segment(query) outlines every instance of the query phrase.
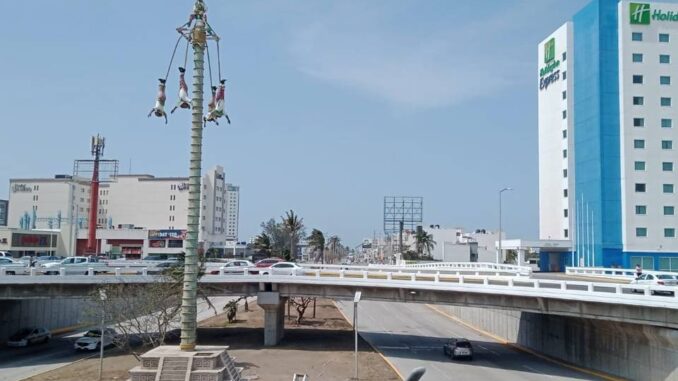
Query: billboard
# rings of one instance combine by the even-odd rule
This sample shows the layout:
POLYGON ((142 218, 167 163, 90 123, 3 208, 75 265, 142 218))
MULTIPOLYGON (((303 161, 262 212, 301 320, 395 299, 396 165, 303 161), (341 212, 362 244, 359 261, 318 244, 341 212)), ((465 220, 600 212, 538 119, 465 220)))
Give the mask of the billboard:
POLYGON ((185 230, 148 230, 148 236, 149 240, 160 240, 169 239, 178 240, 182 240, 186 239, 186 235, 187 231, 185 230))

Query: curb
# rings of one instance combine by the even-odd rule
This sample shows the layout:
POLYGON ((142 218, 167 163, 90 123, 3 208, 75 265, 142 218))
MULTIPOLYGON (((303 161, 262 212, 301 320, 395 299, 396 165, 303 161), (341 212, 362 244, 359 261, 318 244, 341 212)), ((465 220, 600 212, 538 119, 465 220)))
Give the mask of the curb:
POLYGON ((576 366, 539 353, 518 344, 510 342, 503 338, 472 325, 449 313, 442 311, 435 306, 429 304, 425 304, 428 308, 460 324, 481 334, 489 337, 500 343, 508 346, 516 350, 524 352, 549 362, 586 374, 598 377, 608 381, 625 381, 625 379, 616 377, 611 375, 590 369, 582 368, 576 366))
POLYGON ((91 325, 91 324, 82 323, 76 325, 65 327, 50 330, 50 332, 53 336, 56 335, 60 335, 66 333, 72 332, 77 330, 91 325))
MULTIPOLYGON (((364 339, 361 339, 365 342, 383 359, 396 374, 400 379, 402 381, 406 379, 397 368, 378 348, 373 345, 368 341, 364 339)), ((339 312, 349 325, 353 326, 351 321, 344 313, 334 300, 332 302, 339 312)))

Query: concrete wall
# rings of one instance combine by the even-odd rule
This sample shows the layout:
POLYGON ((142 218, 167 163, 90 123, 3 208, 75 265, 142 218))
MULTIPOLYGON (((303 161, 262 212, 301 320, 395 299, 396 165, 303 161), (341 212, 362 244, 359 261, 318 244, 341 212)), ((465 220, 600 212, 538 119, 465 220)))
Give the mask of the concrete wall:
POLYGON ((633 380, 678 380, 678 330, 674 329, 590 319, 480 308, 449 306, 437 306, 441 309, 474 326, 522 346, 585 368, 593 369, 633 380))
POLYGON ((46 299, 12 300, 14 301, 4 300, 0 301, 0 343, 4 343, 8 337, 21 328, 34 326, 37 327, 44 327, 51 330, 73 326, 84 322, 87 317, 88 309, 83 299, 46 299))

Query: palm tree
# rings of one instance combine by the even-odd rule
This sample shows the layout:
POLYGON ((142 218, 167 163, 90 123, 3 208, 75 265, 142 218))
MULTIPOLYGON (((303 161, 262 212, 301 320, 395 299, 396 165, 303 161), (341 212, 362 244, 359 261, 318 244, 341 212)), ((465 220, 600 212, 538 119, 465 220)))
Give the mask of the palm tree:
POLYGON ((433 240, 433 236, 425 231, 421 230, 416 233, 415 237, 417 250, 417 253, 420 257, 424 249, 429 257, 431 252, 435 246, 436 242, 433 240))
MULTIPOLYGON (((312 252, 319 251, 319 256, 322 264, 324 264, 324 259, 325 239, 324 235, 321 231, 317 229, 313 229, 313 230, 308 238, 308 244, 310 248, 314 251, 312 252)), ((317 262, 317 256, 315 262, 317 262)))
POLYGON ((256 251, 262 253, 267 254, 265 255, 270 256, 272 251, 271 243, 271 239, 269 235, 263 232, 257 236, 254 241, 253 245, 256 251))
POLYGON ((336 260, 337 254, 337 250, 341 245, 340 246, 341 241, 339 237, 335 235, 330 237, 327 245, 330 250, 331 254, 332 261, 336 260))
POLYGON ((303 219, 298 217, 293 210, 291 210, 285 213, 287 214, 282 218, 282 223, 285 230, 288 234, 290 239, 290 249, 289 258, 286 259, 292 260, 295 256, 295 248, 298 241, 301 237, 304 227, 303 223, 303 219))

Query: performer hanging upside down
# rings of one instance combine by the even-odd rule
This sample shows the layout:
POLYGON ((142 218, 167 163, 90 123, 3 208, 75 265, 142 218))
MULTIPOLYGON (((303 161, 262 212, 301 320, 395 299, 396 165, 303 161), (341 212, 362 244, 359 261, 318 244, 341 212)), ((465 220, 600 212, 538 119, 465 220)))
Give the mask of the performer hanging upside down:
POLYGON ((231 124, 229 116, 225 113, 224 109, 225 95, 225 84, 226 80, 221 80, 220 83, 221 83, 216 93, 217 94, 213 96, 213 100, 209 103, 214 104, 214 108, 212 109, 211 105, 208 105, 208 110, 210 110, 204 118, 205 122, 210 121, 214 121, 218 126, 217 119, 221 117, 225 117, 228 124, 231 124))
POLYGON ((216 125, 219 125, 218 121, 215 119, 213 113, 216 107, 216 93, 217 87, 215 86, 211 86, 211 89, 212 97, 209 103, 208 104, 208 110, 207 114, 203 117, 204 125, 203 127, 206 127, 207 122, 210 121, 215 122, 216 125))
POLYGON ((164 109, 166 99, 165 88, 165 79, 159 79, 158 92, 155 105, 151 110, 148 115, 149 118, 153 114, 158 117, 164 117, 165 121, 165 124, 167 124, 167 117, 166 113, 164 109))
POLYGON ((176 106, 172 109, 171 114, 178 108, 189 109, 191 108, 191 101, 188 97, 188 89, 187 85, 185 81, 185 70, 183 67, 179 67, 180 74, 179 85, 179 100, 176 106))

